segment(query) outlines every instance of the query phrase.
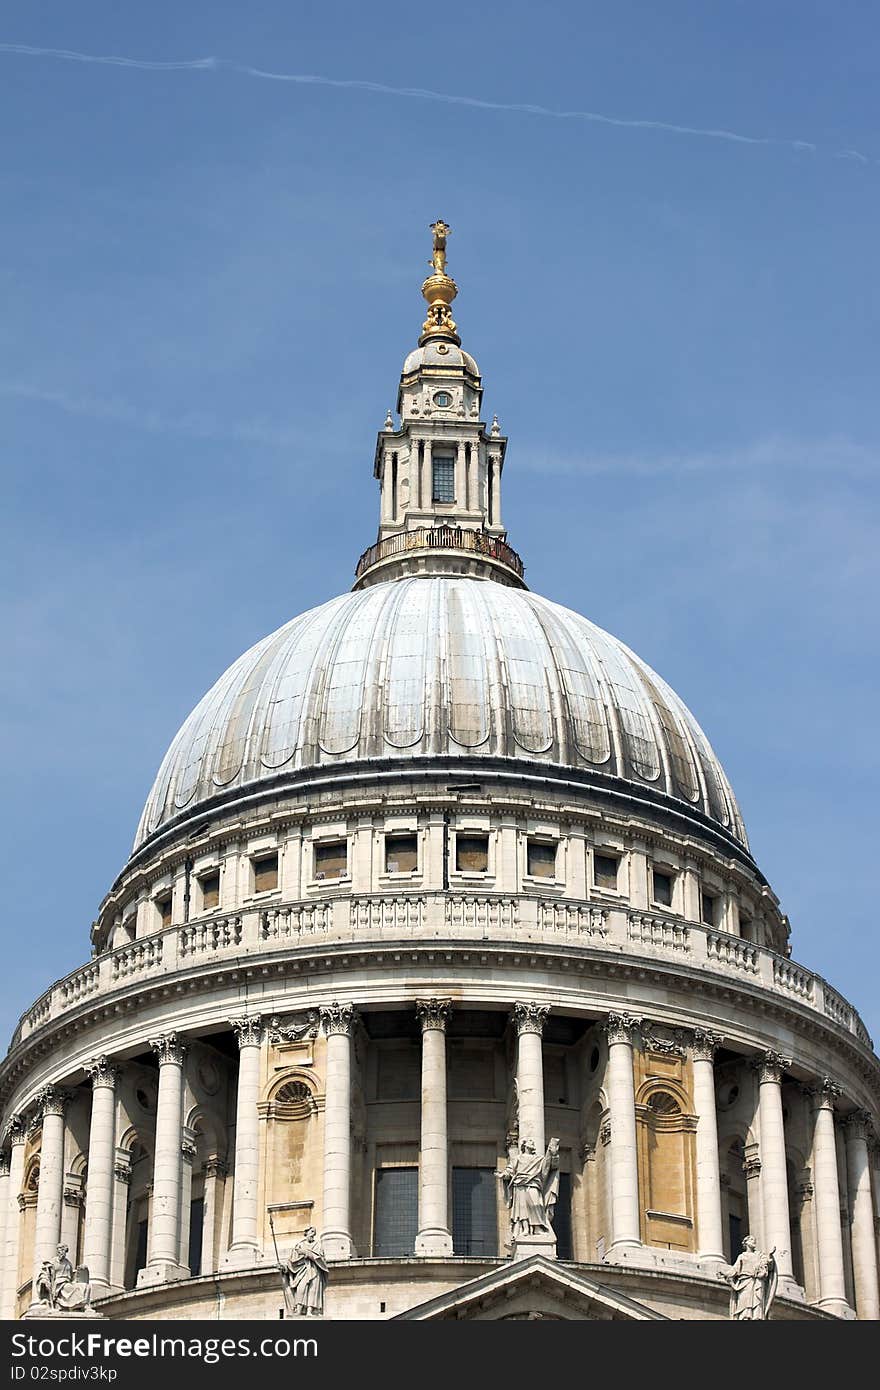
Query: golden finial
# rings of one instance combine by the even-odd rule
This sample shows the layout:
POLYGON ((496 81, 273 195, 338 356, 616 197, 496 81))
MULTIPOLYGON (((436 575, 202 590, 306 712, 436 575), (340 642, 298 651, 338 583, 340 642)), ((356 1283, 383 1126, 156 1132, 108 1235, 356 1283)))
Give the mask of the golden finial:
POLYGON ((420 343, 431 337, 448 337, 459 343, 455 322, 451 315, 449 307, 458 292, 455 282, 446 274, 446 241, 452 230, 442 218, 430 225, 433 236, 433 253, 429 263, 433 273, 423 282, 422 293, 428 304, 428 314, 423 326, 420 343))

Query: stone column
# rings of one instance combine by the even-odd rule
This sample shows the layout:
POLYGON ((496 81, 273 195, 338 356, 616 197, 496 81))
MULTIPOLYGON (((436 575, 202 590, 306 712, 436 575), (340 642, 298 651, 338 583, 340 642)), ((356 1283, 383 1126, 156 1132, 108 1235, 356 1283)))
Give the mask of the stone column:
POLYGON ((7 1127, 5 1141, 9 1146, 10 1157, 4 1237, 2 1274, 2 1292, 0 1296, 0 1319, 10 1320, 15 1316, 20 1258, 21 1213, 18 1200, 23 1181, 26 1126, 22 1116, 13 1115, 7 1127))
POLYGON ((414 1253, 421 1256, 452 1255, 452 1238, 449 1228, 448 1197, 449 1172, 448 1157, 446 1026, 451 1010, 451 1001, 431 999, 416 1002, 416 1012, 421 1026, 422 1042, 421 1086, 421 1124, 419 1170, 419 1226, 414 1253))
POLYGON ((33 1268, 34 1286, 44 1261, 54 1261, 60 1240, 64 1176, 64 1155, 65 1135, 64 1112, 70 1095, 53 1086, 48 1086, 37 1097, 37 1107, 42 1116, 42 1127, 39 1184, 36 1213, 33 1268))
POLYGON ((335 1002, 319 1010, 326 1037, 326 1093, 324 1119, 323 1231, 322 1238, 326 1256, 334 1261, 354 1258, 354 1250, 351 1232, 351 1050, 355 1013, 352 1005, 340 1005, 335 1002))
POLYGON ((434 505, 433 500, 433 478, 432 455, 432 442, 425 440, 423 446, 422 477, 421 508, 424 511, 431 511, 434 505))
POLYGON ((124 1288, 126 1257, 127 1218, 129 1191, 132 1176, 130 1151, 122 1148, 116 1148, 114 1152, 113 1187, 113 1213, 110 1270, 110 1286, 119 1289, 124 1288))
POLYGON ((467 474, 466 446, 462 440, 457 443, 455 467, 455 500, 457 512, 461 512, 469 509, 469 494, 467 474))
POLYGON ((759 1079, 759 1116, 761 1167, 761 1185, 764 1241, 769 1251, 774 1249, 779 1272, 780 1292, 789 1296, 799 1296, 792 1268, 790 1218, 781 1084, 784 1071, 791 1066, 791 1059, 769 1050, 756 1065, 759 1079))
POLYGON ((149 1226, 147 1264, 138 1275, 138 1287, 187 1278, 188 1272, 179 1260, 182 1141, 183 1063, 186 1049, 173 1032, 150 1040, 150 1046, 159 1059, 159 1080, 156 1122, 152 1201, 149 1226))
POLYGON ((859 1320, 880 1320, 880 1291, 878 1287, 878 1274, 867 1140, 870 1127, 870 1118, 866 1111, 856 1110, 846 1117, 844 1124, 846 1151, 847 1181, 849 1195, 852 1250, 856 1310, 859 1320))
POLYGON ((823 1078, 816 1086, 806 1090, 814 1105, 814 1125, 812 1155, 812 1181, 814 1196, 819 1280, 819 1306, 840 1317, 851 1316, 846 1294, 840 1215, 840 1199, 834 1117, 834 1101, 841 1091, 829 1078, 823 1078))
POLYGON ((89 1268, 90 1280, 97 1290, 104 1291, 110 1287, 110 1266, 115 1177, 114 1170, 116 1154, 116 1083, 119 1070, 103 1056, 89 1063, 86 1069, 93 1088, 89 1138, 85 1222, 82 1262, 89 1268))
POLYGON ((545 1151, 545 1131, 542 1033, 549 1011, 548 1007, 532 1003, 516 1002, 513 1017, 518 1036, 516 1077, 517 1083, 519 1143, 530 1139, 534 1144, 536 1153, 541 1154, 545 1151))
POLYGON ((641 1246, 638 1167, 633 1066, 634 1036, 640 1021, 626 1014, 610 1014, 606 1026, 609 1056, 606 1077, 606 1085, 610 1118, 609 1162, 612 1238, 611 1251, 626 1258, 626 1249, 641 1246))
MULTIPOLYGON (((0 1151, 0 1305, 2 1304, 2 1290, 4 1279, 6 1240, 8 1224, 11 1219, 9 1189, 10 1191, 11 1147, 8 1135, 6 1141, 7 1146, 0 1151)), ((0 1316, 5 1316, 0 1306, 0 1316)))
POLYGON ((263 1260, 259 1236, 259 1112, 261 1047, 263 1032, 262 1016, 243 1016, 229 1021, 236 1034, 240 1057, 237 1095, 235 1148, 233 1178, 233 1218, 231 1246, 222 1259, 221 1268, 251 1268, 263 1260))
POLYGON ((178 1256, 179 1264, 191 1273, 189 1262, 192 1197, 193 1169, 197 1154, 197 1145, 194 1132, 184 1126, 181 1147, 181 1177, 179 1207, 179 1219, 178 1256))
POLYGON ((692 1057, 694 1105, 697 1117, 696 1146, 696 1183, 698 1238, 697 1246, 700 1260, 707 1262, 725 1263, 723 1239, 720 1173, 714 1075, 714 1053, 721 1041, 720 1036, 707 1030, 696 1029, 693 1034, 692 1057))

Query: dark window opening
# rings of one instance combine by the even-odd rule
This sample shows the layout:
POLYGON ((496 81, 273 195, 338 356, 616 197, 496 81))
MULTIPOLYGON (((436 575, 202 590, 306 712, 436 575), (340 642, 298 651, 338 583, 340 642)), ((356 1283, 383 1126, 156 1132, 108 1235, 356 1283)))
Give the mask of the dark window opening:
POLYGON ((652 874, 653 887, 652 891, 653 901, 658 904, 670 907, 672 906, 673 885, 673 877, 669 874, 654 870, 652 874))
POLYGON ((418 1228, 418 1169, 414 1167, 377 1169, 376 1175, 373 1255, 379 1257, 405 1256, 413 1254, 418 1228))
POLYGON ((172 921, 172 896, 170 895, 158 900, 156 904, 160 919, 161 927, 165 928, 170 926, 172 921))
POLYGON ((571 1173, 560 1171, 558 1195, 552 1225, 556 1236, 557 1250, 557 1257, 562 1260, 573 1260, 571 1173))
POLYGON ((712 926, 716 925, 716 907, 717 901, 714 896, 705 892, 701 892, 701 920, 703 924, 712 926))
POLYGON ((556 844, 530 839, 527 845, 527 872, 529 876, 553 879, 556 873, 556 844))
POLYGON ((258 893, 272 890, 278 888, 279 874, 279 864, 278 853, 262 857, 254 861, 254 891, 258 893))
POLYGON ((461 872, 488 872, 488 835, 470 835, 456 834, 456 869, 461 872))
POLYGON ((220 875, 218 871, 206 875, 199 880, 201 890, 203 910, 209 910, 219 905, 220 889, 220 875))
POLYGON ((599 853, 595 853, 594 858, 594 882, 597 887, 609 889, 617 889, 618 883, 618 877, 619 859, 615 856, 599 853))
POLYGON ((313 849, 314 855, 314 879, 340 878, 347 873, 347 841, 325 841, 314 843, 313 849))
POLYGON ((443 503, 453 503, 455 499, 454 477, 455 467, 455 461, 453 456, 435 455, 432 460, 432 501, 443 503))
POLYGON ((743 1248, 744 1234, 742 1217, 731 1212, 728 1219, 730 1250, 730 1259, 731 1263, 735 1262, 743 1248))
POLYGON ((147 1261, 148 1231, 148 1219, 138 1221, 133 1275, 131 1287, 136 1287, 138 1276, 141 1269, 145 1268, 147 1261))
POLYGON ((390 873, 410 873, 416 871, 418 866, 418 843, 416 834, 395 834, 385 836, 385 872, 390 873))
POLYGON ((453 1211, 452 1216, 453 1254, 493 1257, 498 1253, 497 1220, 497 1189, 498 1183, 494 1169, 454 1167, 452 1171, 453 1185, 453 1211))
POLYGON ((204 1224, 204 1198, 199 1198, 191 1200, 190 1209, 190 1222, 188 1256, 188 1261, 191 1274, 194 1277, 201 1274, 202 1243, 204 1224))

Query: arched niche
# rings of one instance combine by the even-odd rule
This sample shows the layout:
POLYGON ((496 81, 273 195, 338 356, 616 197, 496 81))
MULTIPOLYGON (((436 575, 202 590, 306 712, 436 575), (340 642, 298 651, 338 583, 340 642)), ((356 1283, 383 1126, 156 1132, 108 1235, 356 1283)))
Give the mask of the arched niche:
POLYGON ((690 1100, 684 1085, 670 1077, 650 1078, 640 1086, 636 1099, 637 1135, 638 1140, 642 1238, 649 1245, 684 1252, 693 1252, 696 1248, 695 1137, 697 1121, 690 1109, 690 1100))
POLYGON ((277 1240, 284 1244, 297 1237, 316 1216, 316 1207, 322 1188, 322 1135, 323 1099, 316 1074, 308 1067, 287 1068, 273 1076, 259 1108, 263 1130, 264 1209, 268 1212, 265 1239, 271 1244, 271 1232, 268 1228, 268 1213, 271 1209, 277 1240))

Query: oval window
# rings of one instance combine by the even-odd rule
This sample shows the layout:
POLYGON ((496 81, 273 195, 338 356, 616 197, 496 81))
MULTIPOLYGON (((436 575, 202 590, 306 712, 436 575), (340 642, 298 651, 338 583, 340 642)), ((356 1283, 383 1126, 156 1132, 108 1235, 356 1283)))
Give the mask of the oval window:
POLYGON ((439 391, 433 396, 434 404, 441 408, 448 408, 452 403, 452 398, 449 392, 439 391))

